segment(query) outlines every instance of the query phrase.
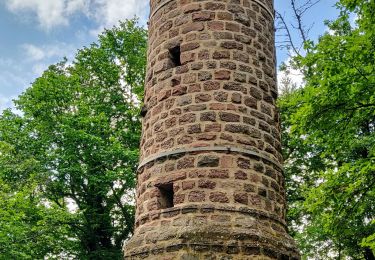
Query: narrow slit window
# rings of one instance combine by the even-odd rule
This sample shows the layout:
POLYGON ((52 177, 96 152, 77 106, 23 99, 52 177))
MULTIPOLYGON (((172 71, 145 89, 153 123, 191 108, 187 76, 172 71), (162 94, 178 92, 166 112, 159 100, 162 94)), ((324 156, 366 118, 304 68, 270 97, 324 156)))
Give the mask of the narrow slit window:
POLYGON ((174 47, 170 49, 169 48, 170 58, 171 60, 174 66, 174 67, 181 66, 181 50, 179 45, 175 47, 174 47))
POLYGON ((160 192, 160 196, 159 200, 160 208, 163 209, 170 208, 174 207, 174 202, 173 204, 174 196, 173 187, 173 183, 169 183, 171 184, 164 184, 159 186, 158 188, 160 192))

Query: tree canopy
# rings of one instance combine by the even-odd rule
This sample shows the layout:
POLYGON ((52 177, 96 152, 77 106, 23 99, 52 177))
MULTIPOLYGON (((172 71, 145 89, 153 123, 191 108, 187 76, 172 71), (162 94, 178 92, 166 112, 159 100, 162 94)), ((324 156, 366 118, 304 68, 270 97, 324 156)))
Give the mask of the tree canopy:
POLYGON ((305 48, 309 50, 306 55, 295 57, 294 64, 304 72, 305 86, 281 98, 280 103, 284 120, 284 138, 286 165, 289 187, 288 195, 291 203, 290 218, 294 224, 294 231, 306 256, 329 258, 329 253, 335 252, 339 258, 348 257, 352 259, 374 259, 375 241, 375 87, 375 2, 370 0, 340 0, 337 5, 341 12, 338 19, 327 23, 329 31, 322 36, 317 43, 306 41, 305 48))
POLYGON ((135 20, 123 22, 118 26, 106 31, 99 36, 99 41, 78 51, 73 62, 69 64, 66 60, 51 66, 15 101, 20 115, 15 114, 8 110, 0 116, 0 220, 0 244, 0 258, 9 259, 34 259, 75 257, 81 259, 122 259, 121 249, 124 240, 131 235, 134 223, 134 197, 135 175, 139 153, 140 123, 139 116, 145 73, 146 51, 146 31, 137 25, 135 20))

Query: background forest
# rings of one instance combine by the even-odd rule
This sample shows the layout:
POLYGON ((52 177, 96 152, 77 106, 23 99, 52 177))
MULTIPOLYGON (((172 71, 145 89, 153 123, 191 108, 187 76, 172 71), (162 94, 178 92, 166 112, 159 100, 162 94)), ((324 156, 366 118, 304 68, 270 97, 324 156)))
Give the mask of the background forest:
MULTIPOLYGON (((147 31, 137 24, 137 20, 129 20, 100 34, 97 42, 78 51, 72 61, 64 60, 48 68, 15 102, 18 112, 9 109, 0 114, 0 259, 122 259, 121 249, 125 240, 131 236, 134 222, 134 203, 135 173, 138 161, 138 149, 141 129, 140 118, 145 73, 147 42, 147 31)), ((281 66, 284 75, 281 79, 279 105, 282 118, 283 142, 288 205, 288 220, 290 232, 297 241, 304 259, 375 259, 375 17, 375 0, 341 0, 336 3, 340 13, 338 19, 327 22, 328 29, 316 42, 310 41, 303 17, 316 1, 297 1, 291 0, 296 22, 291 25, 286 22, 282 14, 278 14, 278 31, 284 38, 278 48, 286 48, 290 54, 290 62, 281 66), (299 70, 305 79, 299 87, 291 81, 291 71, 299 70), (291 38, 290 29, 299 31, 301 45, 291 38)))

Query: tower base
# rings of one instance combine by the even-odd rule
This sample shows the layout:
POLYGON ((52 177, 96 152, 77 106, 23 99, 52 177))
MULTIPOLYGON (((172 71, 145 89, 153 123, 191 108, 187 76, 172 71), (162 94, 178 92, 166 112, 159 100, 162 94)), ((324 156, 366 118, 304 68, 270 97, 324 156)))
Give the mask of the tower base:
POLYGON ((162 229, 151 225, 144 225, 138 231, 125 245, 125 259, 145 259, 170 260, 174 259, 191 260, 234 260, 257 259, 271 260, 275 259, 286 260, 298 260, 300 257, 293 240, 287 233, 281 223, 275 223, 270 216, 262 212, 247 208, 241 208, 225 207, 217 208, 201 206, 189 206, 163 210, 160 214, 162 229))

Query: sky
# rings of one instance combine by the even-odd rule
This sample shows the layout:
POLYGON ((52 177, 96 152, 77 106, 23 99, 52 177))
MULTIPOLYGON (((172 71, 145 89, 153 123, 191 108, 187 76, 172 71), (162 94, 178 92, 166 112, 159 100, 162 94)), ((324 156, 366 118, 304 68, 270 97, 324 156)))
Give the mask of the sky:
MULTIPOLYGON (((51 64, 57 63, 65 57, 72 60, 77 50, 96 41, 98 34, 105 28, 110 28, 118 23, 118 21, 136 16, 140 18, 140 24, 145 27, 149 13, 148 0, 0 0, 0 111, 9 107, 14 108, 12 100, 24 91, 51 64)), ((308 26, 313 26, 310 32, 310 38, 315 40, 327 30, 323 21, 329 19, 333 19, 337 16, 338 12, 334 7, 335 0, 322 0, 307 13, 304 20, 308 26)), ((288 0, 275 0, 276 10, 285 16, 287 20, 292 18, 288 0)), ((288 54, 286 50, 279 49, 277 53, 278 64, 288 60, 288 54)), ((298 37, 293 31, 293 36, 297 41, 298 37)), ((296 81, 301 80, 296 76, 296 81)))

